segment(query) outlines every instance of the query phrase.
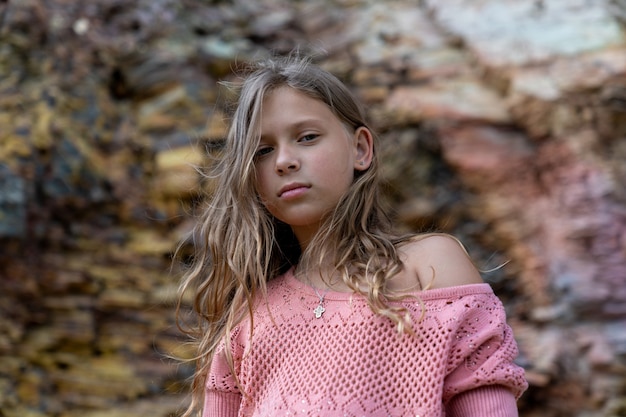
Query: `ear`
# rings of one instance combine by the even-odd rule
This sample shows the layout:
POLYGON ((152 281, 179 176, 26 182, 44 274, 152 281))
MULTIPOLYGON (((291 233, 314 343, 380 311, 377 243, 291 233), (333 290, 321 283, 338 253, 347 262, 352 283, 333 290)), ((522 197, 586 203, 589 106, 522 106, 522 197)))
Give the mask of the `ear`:
POLYGON ((368 169, 372 162, 374 149, 373 136, 370 130, 363 126, 357 129, 354 133, 354 146, 355 156, 354 169, 358 171, 364 171, 368 169))

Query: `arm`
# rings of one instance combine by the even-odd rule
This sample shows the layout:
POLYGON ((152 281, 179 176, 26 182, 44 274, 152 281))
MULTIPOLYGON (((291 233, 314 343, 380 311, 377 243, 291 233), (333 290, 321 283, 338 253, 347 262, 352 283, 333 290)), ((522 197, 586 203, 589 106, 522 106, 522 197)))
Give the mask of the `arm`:
POLYGON ((513 362, 519 352, 511 329, 507 324, 504 309, 500 301, 494 293, 490 292, 470 297, 463 297, 456 300, 459 309, 452 310, 449 314, 454 314, 454 330, 451 334, 450 352, 444 384, 444 403, 451 416, 517 417, 516 400, 528 386, 524 376, 524 370, 513 362))
MULTIPOLYGON (((241 394, 230 366, 226 357, 225 346, 223 342, 215 355, 212 361, 209 373, 206 380, 205 394, 202 417, 234 417, 238 416, 242 398, 241 394)), ((236 336, 239 332, 237 328, 233 335, 236 336)), ((240 352, 236 349, 236 355, 240 352)))
MULTIPOLYGON (((459 301, 463 307, 454 313, 456 333, 452 335, 451 355, 449 359, 444 398, 447 415, 455 417, 518 417, 516 400, 527 387, 523 370, 513 362, 518 353, 512 330, 507 324, 504 309, 500 301, 494 294, 490 293, 476 298, 459 301)), ((423 287, 438 288, 481 283, 482 278, 465 250, 457 240, 447 235, 432 235, 408 244, 409 264, 417 274, 423 287)))

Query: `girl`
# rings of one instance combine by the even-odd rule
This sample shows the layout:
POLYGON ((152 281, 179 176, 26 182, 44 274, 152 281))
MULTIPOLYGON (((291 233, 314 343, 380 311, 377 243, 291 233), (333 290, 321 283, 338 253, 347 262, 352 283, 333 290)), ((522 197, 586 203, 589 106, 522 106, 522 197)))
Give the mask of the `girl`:
POLYGON ((186 415, 202 408, 204 417, 217 416, 507 416, 518 415, 515 401, 527 387, 522 369, 512 363, 518 351, 499 300, 483 281, 462 246, 454 238, 440 234, 395 237, 390 231, 390 224, 381 207, 375 139, 355 98, 337 78, 306 60, 292 57, 262 61, 243 83, 224 149, 216 166, 217 186, 198 225, 195 262, 186 274, 182 290, 195 289, 194 308, 200 320, 195 332, 199 350, 191 405, 186 415))

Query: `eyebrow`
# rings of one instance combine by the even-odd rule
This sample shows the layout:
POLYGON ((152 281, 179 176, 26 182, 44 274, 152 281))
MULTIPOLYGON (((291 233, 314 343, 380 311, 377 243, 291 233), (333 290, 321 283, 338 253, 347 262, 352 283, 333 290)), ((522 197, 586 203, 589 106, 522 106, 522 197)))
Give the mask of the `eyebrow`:
POLYGON ((296 130, 301 129, 308 126, 309 125, 313 124, 314 125, 325 125, 326 121, 322 119, 316 118, 307 118, 305 119, 299 120, 295 122, 288 125, 288 128, 296 130))

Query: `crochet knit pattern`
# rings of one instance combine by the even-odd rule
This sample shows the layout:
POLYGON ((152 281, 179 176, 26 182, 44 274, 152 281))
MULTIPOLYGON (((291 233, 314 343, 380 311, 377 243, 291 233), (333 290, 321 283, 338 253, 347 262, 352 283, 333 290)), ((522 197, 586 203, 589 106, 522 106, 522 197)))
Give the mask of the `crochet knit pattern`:
POLYGON ((476 284, 416 292, 415 297, 401 302, 410 312, 416 325, 416 336, 400 335, 389 319, 373 314, 362 297, 348 293, 328 292, 325 297, 325 314, 317 319, 313 312, 320 300, 311 288, 299 282, 290 271, 268 283, 268 299, 256 303, 253 324, 253 335, 250 341, 250 319, 243 321, 231 335, 232 350, 239 386, 231 373, 224 357, 223 350, 216 353, 208 379, 204 417, 218 415, 263 416, 317 415, 330 416, 400 416, 441 417, 460 394, 471 390, 483 396, 511 396, 512 405, 527 387, 523 369, 512 363, 518 352, 510 327, 506 324, 503 306, 488 284, 476 284), (496 388, 490 391, 480 387, 496 388))

